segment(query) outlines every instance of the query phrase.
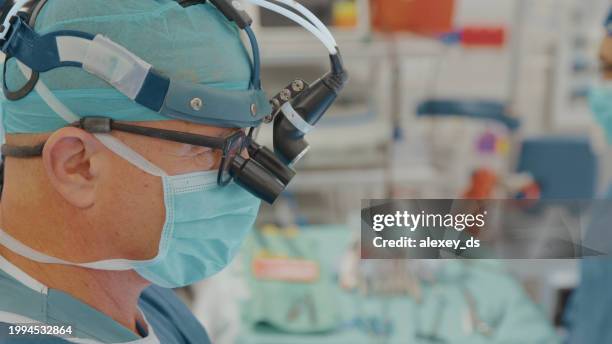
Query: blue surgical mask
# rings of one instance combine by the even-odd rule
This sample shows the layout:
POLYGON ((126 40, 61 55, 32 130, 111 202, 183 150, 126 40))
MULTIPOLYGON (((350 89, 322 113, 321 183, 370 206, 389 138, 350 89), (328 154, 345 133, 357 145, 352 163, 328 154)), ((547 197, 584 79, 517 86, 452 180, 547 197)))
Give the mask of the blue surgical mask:
POLYGON ((169 288, 173 288, 188 285, 212 275, 226 267, 236 254, 247 234, 251 229, 258 212, 260 201, 234 182, 221 188, 217 183, 217 171, 174 176, 164 176, 163 180, 166 214, 166 218, 159 249, 167 251, 166 255, 156 263, 137 268, 137 272, 146 279, 158 285, 169 288))
POLYGON ((608 142, 608 143, 612 144, 612 83, 608 83, 600 85, 591 88, 588 99, 591 110, 596 120, 605 132, 608 142))
POLYGON ((161 178, 163 186, 166 217, 159 244, 158 253, 155 258, 146 261, 115 259, 85 263, 73 263, 35 251, 0 230, 0 244, 23 256, 38 262, 69 265, 105 270, 134 270, 150 282, 166 288, 175 288, 191 284, 217 273, 229 264, 237 252, 255 220, 259 209, 260 200, 233 182, 221 188, 217 183, 217 171, 200 172, 174 176, 170 176, 117 139, 109 135, 96 135, 101 142, 112 151, 145 172, 161 178))

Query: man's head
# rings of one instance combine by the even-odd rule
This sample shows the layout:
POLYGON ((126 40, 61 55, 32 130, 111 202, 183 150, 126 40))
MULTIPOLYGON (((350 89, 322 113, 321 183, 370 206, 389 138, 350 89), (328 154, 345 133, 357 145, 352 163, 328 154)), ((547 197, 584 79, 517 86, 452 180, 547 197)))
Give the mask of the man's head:
MULTIPOLYGON (((8 231, 12 228, 29 228, 18 233, 8 232, 28 246, 51 256, 74 262, 86 262, 117 258, 143 260, 157 256, 162 230, 170 219, 167 213, 167 190, 159 177, 145 172, 111 151, 94 135, 84 130, 69 126, 40 96, 37 91, 18 101, 2 100, 3 121, 8 144, 16 146, 33 146, 46 142, 41 157, 27 158, 6 157, 5 182, 2 198, 2 226, 8 231)), ((183 8, 173 0, 127 0, 119 1, 97 0, 56 0, 46 3, 37 20, 36 31, 41 33, 60 30, 76 30, 106 35, 175 80, 204 84, 220 89, 245 89, 249 87, 251 72, 249 58, 235 26, 231 24, 211 4, 183 8)), ((77 68, 62 68, 41 74, 40 82, 48 87, 59 100, 79 116, 103 116, 126 122, 136 122, 140 126, 225 138, 238 129, 228 129, 170 120, 135 103, 102 81, 77 68)), ((218 150, 114 131, 110 134, 171 176, 217 169, 222 157, 218 150)), ((12 59, 6 64, 9 89, 18 89, 27 80, 12 59)), ((211 206, 216 202, 210 199, 211 206)))

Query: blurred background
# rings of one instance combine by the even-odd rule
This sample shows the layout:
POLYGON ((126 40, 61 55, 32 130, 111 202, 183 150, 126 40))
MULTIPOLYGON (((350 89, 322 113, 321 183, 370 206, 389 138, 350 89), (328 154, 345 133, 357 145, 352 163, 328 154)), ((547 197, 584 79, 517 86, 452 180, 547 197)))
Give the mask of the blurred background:
MULTIPOLYGON (((419 343, 464 342, 551 343, 564 336, 568 297, 579 282, 579 262, 568 260, 529 260, 472 262, 424 261, 360 261, 359 240, 361 199, 398 198, 468 198, 593 199, 604 193, 612 174, 612 155, 601 130, 595 123, 586 96, 599 77, 599 47, 605 32, 602 26, 611 2, 603 0, 301 0, 329 26, 336 37, 352 79, 338 102, 307 138, 312 149, 297 167, 299 172, 286 193, 272 206, 263 206, 255 233, 229 269, 198 285, 180 291, 206 326, 215 343, 419 343), (519 333, 529 333, 529 341, 519 333)), ((325 50, 310 34, 274 14, 252 7, 263 56, 264 87, 269 90, 283 89, 287 80, 299 78, 311 81, 329 68, 325 50)))

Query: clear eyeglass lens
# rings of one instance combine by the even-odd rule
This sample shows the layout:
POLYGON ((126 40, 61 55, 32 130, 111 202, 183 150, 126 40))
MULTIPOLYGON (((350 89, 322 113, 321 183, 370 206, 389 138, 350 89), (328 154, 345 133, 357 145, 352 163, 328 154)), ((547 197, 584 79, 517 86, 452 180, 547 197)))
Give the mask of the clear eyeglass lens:
POLYGON ((226 154, 223 159, 223 165, 222 163, 220 174, 221 174, 220 181, 222 185, 224 185, 230 182, 232 177, 231 178, 230 170, 232 163, 236 156, 240 154, 244 148, 246 136, 241 135, 234 138, 230 144, 226 154))

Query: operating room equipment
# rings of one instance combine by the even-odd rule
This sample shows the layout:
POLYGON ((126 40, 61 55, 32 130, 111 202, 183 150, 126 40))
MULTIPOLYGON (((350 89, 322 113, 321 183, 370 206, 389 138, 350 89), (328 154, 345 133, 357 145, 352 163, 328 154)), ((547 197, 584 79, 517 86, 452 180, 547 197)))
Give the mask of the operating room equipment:
POLYGON ((440 328, 442 320, 442 316, 446 305, 446 300, 441 297, 435 299, 436 305, 436 310, 435 315, 429 329, 425 330, 423 328, 422 320, 420 316, 417 317, 417 322, 416 324, 417 330, 415 335, 418 339, 427 343, 446 343, 447 341, 443 339, 440 335, 440 328))
MULTIPOLYGON (((428 146, 428 151, 432 167, 439 173, 440 177, 450 182, 444 184, 450 190, 444 190, 445 194, 465 195, 467 190, 472 187, 471 183, 476 172, 485 170, 499 180, 505 180, 511 173, 513 153, 520 123, 516 118, 510 115, 506 105, 499 102, 444 99, 439 98, 424 101, 418 106, 417 115, 429 135, 428 146)), ((493 188, 490 198, 504 197, 501 188, 493 188)))
MULTIPOLYGON (((4 93, 9 100, 20 100, 34 90, 69 124, 81 118, 66 107, 50 92, 45 92, 45 84, 38 79, 40 74, 62 67, 78 67, 104 80, 129 99, 162 116, 203 124, 224 127, 258 127, 265 122, 274 122, 273 139, 274 152, 251 141, 246 148, 254 156, 246 158, 238 154, 226 159, 230 177, 253 194, 271 204, 295 175, 292 166, 308 151, 308 144, 304 139, 333 103, 348 79, 334 38, 321 22, 304 7, 288 1, 280 1, 304 16, 265 0, 248 0, 255 4, 285 16, 301 25, 319 39, 329 51, 331 71, 311 84, 299 79, 294 80, 288 87, 280 91, 270 102, 261 87, 259 46, 250 25, 252 21, 239 3, 222 0, 210 0, 214 6, 246 33, 251 45, 252 59, 252 78, 248 90, 219 90, 209 86, 172 80, 124 47, 103 36, 74 30, 65 30, 39 34, 33 30, 38 14, 48 1, 44 0, 8 0, 1 3, 0 18, 3 24, 0 31, 2 50, 7 56, 7 60, 16 59, 29 81, 19 90, 9 90, 4 77, 4 93)), ((178 1, 184 7, 203 4, 207 1, 178 1)), ((219 185, 227 184, 228 178, 219 178, 219 185)))
POLYGON ((464 267, 461 272, 453 276, 452 286, 447 284, 445 280, 437 276, 446 262, 425 260, 423 261, 362 261, 360 270, 361 292, 366 296, 376 296, 386 299, 401 295, 410 297, 418 310, 425 306, 423 302, 435 302, 435 312, 430 316, 417 315, 415 321, 416 336, 421 340, 430 343, 442 343, 446 342, 441 336, 443 330, 439 327, 444 320, 448 302, 445 299, 448 288, 457 289, 457 294, 461 296, 465 309, 463 322, 468 325, 467 331, 487 337, 493 336, 494 327, 480 316, 478 309, 479 305, 476 297, 466 284, 468 277, 464 267), (423 289, 432 291, 426 301, 423 296, 423 289))
MULTIPOLYGON (((438 337, 442 337, 452 343, 557 343, 554 332, 544 314, 525 292, 521 286, 500 262, 489 260, 479 260, 467 264, 456 261, 429 261, 420 267, 405 261, 395 263, 413 268, 423 286, 421 300, 417 301, 406 293, 385 295, 380 287, 381 295, 371 291, 344 288, 336 283, 336 291, 332 304, 342 317, 339 326, 330 332, 305 334, 285 331, 268 326, 262 327, 252 326, 252 318, 248 317, 242 323, 242 334, 236 343, 248 344, 321 343, 331 344, 344 343, 423 343, 416 338, 417 330, 426 336, 430 334, 436 315, 438 298, 444 297, 447 301, 443 314, 438 337), (492 336, 481 335, 470 320, 470 310, 461 290, 466 287, 476 300, 477 317, 495 330, 492 336), (417 316, 421 316, 421 327, 417 326, 417 316), (439 293, 433 292, 438 287, 439 293)), ((336 270, 344 252, 337 247, 350 248, 352 237, 346 226, 325 226, 309 226, 300 231, 302 239, 312 239, 317 243, 323 271, 330 267, 336 270)), ((393 265, 388 261, 369 262, 374 266, 393 265)), ((385 270, 388 280, 392 280, 391 270, 385 270)), ((246 303, 242 309, 243 314, 250 310, 246 303)), ((282 308, 280 315, 285 316, 286 308, 282 308)), ((324 314, 319 310, 318 315, 324 314)))
POLYGON ((422 34, 430 34, 434 35, 449 31, 453 25, 454 14, 457 7, 455 0, 441 0, 433 2, 426 0, 403 1, 391 0, 376 0, 372 2, 372 25, 376 30, 384 32, 416 32, 422 34), (422 13, 429 13, 426 16, 422 13))
POLYGON ((245 244, 244 256, 246 279, 252 295, 244 305, 243 313, 245 321, 251 326, 264 326, 288 333, 303 334, 325 333, 335 330, 341 322, 338 309, 333 306, 336 293, 329 268, 321 266, 319 250, 314 240, 305 236, 300 230, 293 228, 279 228, 269 225, 253 232, 245 244))
POLYGON ((588 137, 557 135, 548 135, 526 139, 522 143, 517 164, 517 172, 529 172, 541 188, 541 198, 548 200, 591 199, 595 197, 595 191, 597 183, 597 168, 598 162, 588 137), (568 165, 568 160, 573 163, 568 165))
MULTIPOLYGON (((420 317, 417 317, 417 330, 416 337, 428 343, 446 343, 449 341, 444 339, 440 329, 443 316, 447 302, 441 293, 440 297, 435 299, 437 303, 435 315, 428 327, 425 325, 420 317)), ((478 315, 476 299, 472 293, 465 287, 460 286, 467 308, 464 316, 467 320, 467 324, 469 324, 469 331, 476 334, 486 337, 491 337, 493 334, 493 328, 478 315)))

